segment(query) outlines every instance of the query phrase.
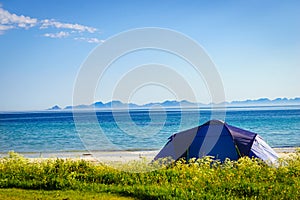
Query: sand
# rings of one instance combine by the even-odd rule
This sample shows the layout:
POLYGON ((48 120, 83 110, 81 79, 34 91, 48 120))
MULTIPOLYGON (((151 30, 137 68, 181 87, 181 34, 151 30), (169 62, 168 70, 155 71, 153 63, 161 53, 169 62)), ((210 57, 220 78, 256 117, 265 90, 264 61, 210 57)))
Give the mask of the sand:
MULTIPOLYGON (((145 159, 148 160, 152 160, 159 151, 160 150, 154 150, 152 151, 96 151, 90 152, 86 151, 66 152, 52 152, 30 153, 19 153, 22 155, 26 158, 28 158, 33 161, 38 160, 54 159, 58 158, 67 159, 81 159, 94 162, 104 162, 102 163, 111 162, 126 162, 136 160, 141 160, 145 159)), ((7 155, 7 153, 0 153, 0 157, 8 156, 7 155)))
MULTIPOLYGON (((297 148, 295 147, 287 147, 285 148, 273 148, 277 154, 278 154, 280 158, 284 158, 288 157, 293 154, 295 153, 297 148)), ((300 148, 299 146, 298 148, 300 148)))
MULTIPOLYGON (((54 159, 58 158, 69 159, 82 159, 93 162, 104 162, 102 163, 111 162, 126 162, 136 160, 134 161, 143 160, 152 160, 159 151, 160 150, 153 150, 151 151, 96 151, 90 152, 86 151, 70 152, 54 152, 32 153, 20 153, 31 160, 35 160, 54 159)), ((273 148, 278 154, 281 158, 287 157, 296 152, 296 148, 273 148)), ((0 156, 1 157, 7 156, 7 153, 2 153, 0 156)))

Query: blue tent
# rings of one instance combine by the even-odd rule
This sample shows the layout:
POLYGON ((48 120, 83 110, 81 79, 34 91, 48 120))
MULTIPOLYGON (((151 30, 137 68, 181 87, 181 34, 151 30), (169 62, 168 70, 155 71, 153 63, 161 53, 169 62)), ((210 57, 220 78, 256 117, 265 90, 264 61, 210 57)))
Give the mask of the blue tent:
POLYGON ((234 160, 244 156, 259 158, 267 162, 275 163, 278 158, 277 154, 258 134, 235 127, 227 124, 227 123, 217 120, 211 120, 200 126, 184 131, 172 135, 167 143, 157 155, 154 159, 155 160, 166 157, 170 157, 175 160, 182 158, 188 159, 193 158, 200 158, 204 156, 213 156, 223 162, 227 158, 234 160))

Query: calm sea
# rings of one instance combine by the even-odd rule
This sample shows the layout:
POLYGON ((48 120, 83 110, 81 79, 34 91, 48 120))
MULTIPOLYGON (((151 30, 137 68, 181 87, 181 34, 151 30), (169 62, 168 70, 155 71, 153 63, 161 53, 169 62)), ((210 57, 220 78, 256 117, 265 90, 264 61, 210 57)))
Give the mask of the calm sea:
POLYGON ((225 120, 229 124, 260 134, 272 147, 300 147, 300 107, 254 107, 252 108, 233 108, 227 109, 226 113, 220 110, 212 112, 211 110, 171 110, 163 111, 147 110, 117 111, 77 112, 74 117, 72 112, 57 111, 47 112, 5 112, 0 113, 0 152, 7 152, 13 150, 17 152, 45 152, 68 151, 101 150, 150 150, 159 149, 166 143, 169 136, 179 131, 194 127, 214 118, 225 120), (222 114, 226 114, 225 118, 222 114))

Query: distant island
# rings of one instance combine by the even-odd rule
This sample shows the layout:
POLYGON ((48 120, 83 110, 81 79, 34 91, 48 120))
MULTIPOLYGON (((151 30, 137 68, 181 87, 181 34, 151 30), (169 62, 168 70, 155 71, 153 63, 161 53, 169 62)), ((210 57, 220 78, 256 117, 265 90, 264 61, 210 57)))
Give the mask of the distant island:
POLYGON ((147 103, 149 104, 139 105, 132 103, 124 103, 120 101, 115 100, 110 102, 104 103, 100 101, 89 105, 85 105, 67 106, 64 109, 56 105, 46 110, 69 110, 73 109, 77 110, 86 109, 128 109, 145 109, 153 107, 176 108, 203 108, 210 107, 211 105, 223 107, 224 106, 230 107, 263 106, 283 106, 287 105, 291 106, 300 105, 300 97, 296 98, 277 98, 273 100, 266 98, 262 98, 254 100, 247 100, 239 101, 225 102, 217 104, 210 104, 196 103, 190 102, 186 100, 179 101, 173 100, 167 100, 163 102, 147 103))

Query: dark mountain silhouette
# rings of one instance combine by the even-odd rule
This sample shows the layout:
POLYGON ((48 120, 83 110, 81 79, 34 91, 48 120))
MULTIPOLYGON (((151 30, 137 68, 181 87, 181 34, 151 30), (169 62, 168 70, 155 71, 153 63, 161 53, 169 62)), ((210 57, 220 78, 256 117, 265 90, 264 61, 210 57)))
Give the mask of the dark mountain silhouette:
POLYGON ((54 106, 46 110, 61 110, 61 108, 57 105, 54 106))
MULTIPOLYGON (((212 104, 208 104, 196 103, 190 102, 186 100, 179 101, 173 100, 167 100, 163 102, 159 102, 149 103, 143 105, 139 105, 132 103, 127 104, 117 100, 115 100, 110 102, 104 103, 100 101, 89 105, 85 105, 67 106, 64 109, 101 109, 126 109, 131 108, 129 109, 149 108, 153 107, 176 108, 201 108, 210 107, 212 104)), ((213 104, 217 106, 224 106, 224 105, 232 107, 245 106, 269 106, 300 105, 300 98, 299 97, 295 98, 290 98, 292 99, 284 98, 277 98, 273 100, 266 98, 262 98, 254 100, 249 99, 247 100, 239 101, 225 102, 217 104, 213 104)), ((48 109, 49 110, 62 110, 58 105, 48 109)))

